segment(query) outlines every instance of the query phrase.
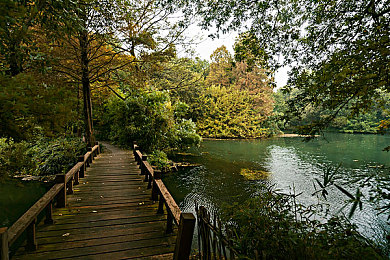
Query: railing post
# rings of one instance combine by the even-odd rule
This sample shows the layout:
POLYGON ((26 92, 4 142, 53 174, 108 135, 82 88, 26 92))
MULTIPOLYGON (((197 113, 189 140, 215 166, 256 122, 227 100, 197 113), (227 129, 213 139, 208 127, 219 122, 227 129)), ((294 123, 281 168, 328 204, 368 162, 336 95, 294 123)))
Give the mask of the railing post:
POLYGON ((96 151, 97 151, 97 155, 101 153, 100 151, 100 147, 99 142, 98 143, 96 140, 95 145, 98 145, 98 147, 96 151))
POLYGON ((148 181, 148 176, 146 168, 144 164, 145 161, 147 161, 147 155, 142 155, 141 161, 142 160, 140 163, 141 175, 145 175, 145 177, 144 182, 148 181))
MULTIPOLYGON (((171 212, 168 211, 170 210, 167 210, 167 222, 166 233, 169 234, 173 232, 173 218, 171 212)), ((168 209, 168 207, 166 208, 168 209)))
POLYGON ((0 228, 0 260, 9 260, 9 254, 8 237, 8 228, 6 227, 2 227, 4 228, 0 228))
POLYGON ((87 167, 89 167, 92 162, 93 155, 92 152, 92 148, 91 147, 87 147, 87 151, 90 152, 91 152, 91 153, 87 159, 87 167))
POLYGON ((75 172, 74 175, 74 180, 73 185, 78 185, 79 183, 79 174, 80 170, 79 170, 75 172))
POLYGON ((58 193, 57 202, 57 207, 61 208, 62 207, 66 207, 66 191, 67 189, 65 179, 65 175, 56 175, 56 183, 63 183, 64 185, 63 189, 58 193))
POLYGON ((29 251, 34 251, 37 249, 36 234, 36 220, 35 218, 27 228, 27 242, 26 249, 29 251))
POLYGON ((83 162, 83 166, 80 168, 79 173, 79 178, 84 178, 85 166, 84 159, 84 155, 80 155, 78 158, 78 162, 83 162))
POLYGON ((154 171, 154 177, 152 187, 152 200, 154 201, 158 201, 158 188, 154 180, 159 179, 161 179, 161 171, 156 171, 158 170, 154 171))
POLYGON ((163 209, 164 205, 164 199, 162 195, 160 193, 159 204, 157 212, 159 214, 163 214, 164 212, 164 207, 163 209))
POLYGON ((47 224, 52 224, 54 223, 52 215, 52 206, 53 204, 51 200, 48 205, 46 207, 46 215, 44 223, 47 224))
POLYGON ((153 188, 152 187, 153 178, 154 174, 154 170, 151 171, 153 172, 147 172, 148 176, 149 176, 148 179, 148 184, 147 189, 153 188))
POLYGON ((181 213, 180 218, 180 220, 176 242, 174 254, 174 260, 189 259, 190 254, 195 224, 195 218, 193 214, 191 213, 181 213))
POLYGON ((68 190, 67 188, 67 194, 73 194, 74 190, 73 192, 73 183, 74 177, 73 177, 68 181, 67 186, 68 190))
POLYGON ((136 161, 137 165, 141 164, 140 163, 137 153, 137 150, 139 150, 139 146, 135 144, 133 146, 133 151, 134 157, 136 161))

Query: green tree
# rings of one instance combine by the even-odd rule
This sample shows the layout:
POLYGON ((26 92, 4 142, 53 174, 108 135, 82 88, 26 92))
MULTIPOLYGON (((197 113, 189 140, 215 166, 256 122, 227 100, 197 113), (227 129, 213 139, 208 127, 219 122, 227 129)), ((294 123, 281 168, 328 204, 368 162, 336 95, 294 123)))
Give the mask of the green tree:
POLYGON ((64 1, 54 0, 46 1, 42 0, 34 1, 26 0, 28 1, 3 0, 0 5, 0 69, 10 75, 14 76, 22 72, 31 65, 34 60, 42 58, 40 55, 39 48, 34 40, 34 35, 37 31, 50 35, 52 39, 58 37, 64 29, 64 24, 72 23, 75 19, 74 10, 76 10, 75 6, 72 1, 64 1), (44 28, 46 31, 40 31, 39 28, 44 28))
POLYGON ((210 57, 211 61, 210 68, 210 72, 206 80, 206 84, 213 84, 225 87, 231 85, 232 73, 232 65, 233 59, 230 53, 227 49, 223 44, 222 46, 218 48, 212 53, 210 57))
POLYGON ((157 68, 156 64, 166 60, 174 55, 175 51, 173 43, 180 41, 185 23, 172 22, 172 16, 175 10, 165 9, 152 0, 146 1, 113 1, 105 2, 91 1, 78 1, 79 10, 78 15, 79 21, 78 25, 70 30, 66 38, 56 46, 56 56, 59 62, 53 65, 53 70, 67 77, 68 82, 77 86, 81 86, 83 100, 84 128, 87 145, 91 145, 94 141, 94 133, 92 109, 92 90, 107 88, 124 101, 131 92, 129 88, 136 88, 145 87, 149 73, 157 68))
POLYGON ((314 1, 310 0, 298 1, 291 0, 287 1, 216 1, 182 1, 191 10, 195 9, 203 18, 202 24, 206 29, 214 24, 222 33, 245 26, 250 27, 250 31, 256 34, 263 47, 271 65, 276 68, 281 65, 278 58, 283 55, 284 65, 288 64, 293 67, 288 89, 297 88, 303 91, 290 104, 290 112, 303 112, 308 104, 334 111, 331 115, 316 122, 306 129, 311 133, 315 133, 327 125, 341 109, 348 108, 352 114, 356 114, 367 109, 374 104, 380 90, 389 91, 390 49, 389 23, 390 19, 390 0, 326 1, 314 1))

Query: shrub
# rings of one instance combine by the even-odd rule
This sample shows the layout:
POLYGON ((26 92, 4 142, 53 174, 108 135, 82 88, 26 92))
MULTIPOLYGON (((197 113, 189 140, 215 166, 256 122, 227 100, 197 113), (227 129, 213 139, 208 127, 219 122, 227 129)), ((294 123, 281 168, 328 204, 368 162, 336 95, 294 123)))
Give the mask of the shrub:
POLYGON ((156 150, 149 154, 148 156, 148 160, 150 164, 156 167, 160 170, 165 171, 169 170, 170 166, 170 161, 167 156, 167 154, 162 151, 156 150))
POLYGON ((19 174, 44 175, 52 175, 62 173, 70 169, 77 161, 77 156, 86 152, 85 144, 79 138, 65 138, 49 139, 43 138, 38 140, 33 143, 23 142, 16 143, 11 139, 0 138, 0 161, 1 165, 0 170, 0 175, 4 176, 8 175, 11 176, 19 174))
POLYGON ((228 229, 233 236, 233 246, 237 251, 242 253, 241 259, 255 259, 255 250, 266 259, 383 259, 378 250, 374 249, 369 242, 356 231, 356 226, 352 225, 347 219, 339 217, 333 217, 327 220, 317 220, 313 217, 319 212, 311 208, 307 208, 296 203, 293 196, 276 193, 268 189, 258 197, 250 199, 242 204, 235 203, 224 208, 222 217, 228 229))
POLYGON ((101 123, 103 125, 109 125, 110 129, 102 128, 101 131, 109 131, 108 134, 102 132, 101 136, 109 136, 109 139, 123 146, 130 146, 135 139, 145 152, 151 152, 155 150, 160 150, 165 152, 176 149, 181 149, 200 143, 200 138, 195 131, 195 126, 192 121, 181 118, 186 107, 186 105, 180 102, 176 104, 172 104, 168 92, 164 91, 150 90, 150 92, 143 90, 139 90, 124 100, 112 99, 106 106, 107 114, 101 123))

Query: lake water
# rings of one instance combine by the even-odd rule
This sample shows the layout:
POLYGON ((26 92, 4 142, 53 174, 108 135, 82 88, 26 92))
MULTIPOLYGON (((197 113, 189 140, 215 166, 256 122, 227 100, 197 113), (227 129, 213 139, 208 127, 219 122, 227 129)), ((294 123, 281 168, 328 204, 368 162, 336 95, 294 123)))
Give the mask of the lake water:
MULTIPOLYGON (((234 201, 241 202, 256 195, 264 182, 273 185, 282 192, 288 193, 295 190, 295 194, 303 193, 297 198, 301 203, 307 205, 316 204, 319 199, 312 195, 315 191, 313 184, 315 178, 322 180, 321 176, 326 169, 331 168, 335 169, 341 164, 337 175, 340 179, 336 180, 354 195, 357 188, 345 183, 362 175, 372 174, 379 175, 384 174, 389 175, 389 169, 382 169, 381 165, 390 166, 390 154, 381 150, 390 144, 390 136, 372 135, 329 134, 304 143, 300 137, 276 138, 264 140, 205 140, 199 148, 192 148, 188 154, 175 156, 174 160, 199 164, 200 166, 179 171, 164 177, 164 182, 179 205, 185 211, 194 212, 194 201, 211 209, 217 209, 225 203, 230 203, 234 201), (259 180, 253 180, 243 176, 243 172, 265 172, 266 177, 259 180)), ((367 236, 384 242, 384 234, 390 232, 390 228, 385 215, 377 215, 374 208, 378 206, 371 203, 364 203, 363 210, 357 210, 352 219, 362 233, 367 236)), ((327 200, 320 198, 321 202, 329 204, 329 209, 332 214, 338 213, 347 199, 346 195, 333 188, 327 200)), ((349 214, 349 206, 341 212, 349 214)), ((366 188, 362 191, 368 197, 366 188)))
POLYGON ((49 184, 35 181, 24 181, 13 179, 6 178, 4 179, 0 179, 0 227, 9 227, 20 217, 40 198, 45 194, 49 187, 49 184))

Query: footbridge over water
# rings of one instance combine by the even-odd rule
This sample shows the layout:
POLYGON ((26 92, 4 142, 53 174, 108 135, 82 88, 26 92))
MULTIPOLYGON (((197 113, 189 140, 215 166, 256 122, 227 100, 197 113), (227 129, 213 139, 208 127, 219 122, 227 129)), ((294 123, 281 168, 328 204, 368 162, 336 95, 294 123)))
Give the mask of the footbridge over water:
POLYGON ((190 213, 182 213, 160 178, 160 173, 154 170, 146 160, 147 156, 142 154, 136 144, 132 153, 109 144, 104 144, 105 152, 101 154, 98 143, 84 155, 79 157, 79 161, 67 174, 57 175, 56 184, 20 218, 10 228, 0 228, 0 260, 17 259, 160 259, 189 259, 195 222, 195 217, 190 213), (23 246, 16 246, 19 242, 23 246))

